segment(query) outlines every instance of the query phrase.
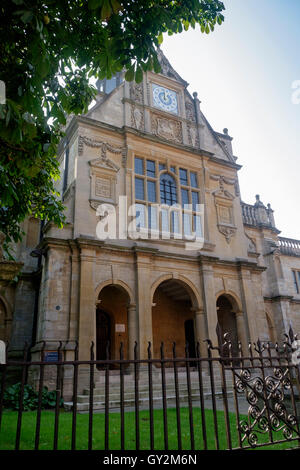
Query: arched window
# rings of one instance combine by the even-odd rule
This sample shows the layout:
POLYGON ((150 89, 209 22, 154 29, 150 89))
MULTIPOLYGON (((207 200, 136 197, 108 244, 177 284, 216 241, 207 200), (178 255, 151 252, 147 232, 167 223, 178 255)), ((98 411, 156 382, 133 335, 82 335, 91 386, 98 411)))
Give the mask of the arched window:
POLYGON ((177 192, 175 179, 170 175, 166 173, 163 173, 160 178, 160 193, 161 203, 164 204, 171 206, 177 203, 177 192))

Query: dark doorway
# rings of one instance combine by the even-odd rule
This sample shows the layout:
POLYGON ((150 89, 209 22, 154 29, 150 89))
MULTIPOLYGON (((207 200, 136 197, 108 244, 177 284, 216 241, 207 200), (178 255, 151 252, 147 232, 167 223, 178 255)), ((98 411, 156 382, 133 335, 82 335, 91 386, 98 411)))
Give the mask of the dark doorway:
POLYGON ((98 310, 96 317, 96 333, 97 331, 96 338, 96 360, 103 360, 107 359, 107 348, 109 344, 109 352, 108 356, 110 359, 110 353, 111 331, 111 323, 110 316, 106 312, 102 310, 98 310))
POLYGON ((218 334, 219 347, 223 346, 222 355, 225 357, 229 357, 230 353, 228 345, 224 345, 224 334, 227 333, 229 334, 229 339, 232 345, 232 351, 231 353, 233 357, 238 357, 238 340, 236 318, 235 314, 233 310, 233 306, 231 302, 226 296, 222 295, 217 301, 218 323, 219 321, 220 330, 218 334))
POLYGON ((195 320, 191 319, 190 320, 186 320, 184 324, 185 328, 185 335, 186 343, 188 344, 189 356, 191 358, 196 358, 196 351, 195 340, 194 325, 194 321, 195 320))

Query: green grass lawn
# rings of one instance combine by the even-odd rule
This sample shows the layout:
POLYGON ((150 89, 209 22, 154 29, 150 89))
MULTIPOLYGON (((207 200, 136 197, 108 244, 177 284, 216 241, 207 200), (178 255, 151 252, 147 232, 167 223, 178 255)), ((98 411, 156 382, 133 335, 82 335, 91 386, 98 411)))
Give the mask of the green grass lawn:
MULTIPOLYGON (((18 415, 16 411, 4 410, 2 418, 2 424, 0 434, 0 450, 13 450, 15 446, 16 431, 18 415)), ((20 450, 34 450, 36 418, 36 412, 23 412, 21 433, 20 450)), ((51 450, 53 446, 54 426, 54 412, 42 410, 39 450, 51 450)), ((59 427, 58 450, 71 450, 72 424, 72 413, 61 410, 59 417, 59 427)), ((89 418, 88 414, 77 414, 76 439, 76 449, 85 451, 88 447, 88 424, 89 418)), ((93 414, 93 449, 97 450, 104 449, 104 443, 105 417, 103 413, 93 414)), ((120 450, 120 413, 109 413, 109 450, 120 450)), ((136 450, 135 421, 135 412, 125 412, 125 450, 136 450)), ((150 428, 148 411, 140 411, 139 421, 140 433, 140 449, 150 450, 150 428)), ((164 450, 164 435, 163 410, 154 410, 154 420, 155 450, 164 450)), ((168 421, 168 432, 169 450, 178 450, 176 409, 168 409, 167 415, 168 421)), ((189 412, 188 408, 181 408, 182 450, 191 450, 189 412)), ((200 408, 193 408, 193 413, 195 444, 195 450, 204 449, 203 444, 200 408)), ((213 414, 212 410, 206 410, 206 422, 208 449, 216 450, 213 414)), ((225 429, 224 412, 218 412, 217 417, 220 449, 228 448, 225 429)), ((236 429, 236 419, 234 414, 230 412, 230 423, 233 448, 238 446, 238 435, 236 429)), ((297 441, 272 446, 266 448, 282 449, 297 446, 297 441)), ((268 434, 260 437, 260 443, 269 441, 268 434)), ((277 440, 283 438, 281 433, 273 433, 277 440)))

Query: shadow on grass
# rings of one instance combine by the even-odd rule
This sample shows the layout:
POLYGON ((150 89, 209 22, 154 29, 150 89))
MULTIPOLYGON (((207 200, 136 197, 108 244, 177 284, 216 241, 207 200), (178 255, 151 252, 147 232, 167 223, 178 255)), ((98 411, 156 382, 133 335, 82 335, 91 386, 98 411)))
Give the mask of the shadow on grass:
MULTIPOLYGON (((229 444, 226 432, 225 420, 223 411, 217 411, 217 426, 214 422, 213 410, 205 410, 205 423, 207 438, 207 448, 212 451, 217 449, 217 435, 219 449, 229 449, 229 444)), ((18 413, 14 411, 6 410, 3 414, 0 435, 0 450, 13 450, 15 446, 18 413)), ((37 412, 23 412, 21 433, 20 450, 33 450, 35 442, 36 417, 37 412)), ((55 415, 53 411, 43 411, 42 412, 39 450, 53 450, 54 427, 55 415)), ((61 410, 59 416, 59 425, 58 450, 70 450, 72 437, 72 413, 61 410)), ((76 421, 76 450, 88 450, 88 436, 89 414, 77 414, 76 421)), ((93 416, 93 450, 101 450, 105 448, 105 414, 96 412, 93 416)), ((121 449, 121 421, 119 413, 109 413, 109 450, 117 450, 121 449)), ((150 450, 150 422, 149 411, 140 411, 139 418, 139 438, 141 450, 150 450)), ((136 425, 134 412, 125 412, 125 450, 136 450, 136 425)), ((182 450, 191 450, 191 422, 188 408, 181 408, 180 413, 182 450)), ((163 410, 154 410, 154 450, 165 450, 163 410)), ((169 450, 178 450, 178 438, 176 409, 167 409, 168 446, 169 450)), ((194 434, 195 450, 201 450, 205 448, 204 443, 200 408, 193 408, 193 416, 192 429, 194 434)), ((229 413, 230 429, 232 448, 237 448, 239 444, 236 417, 234 413, 229 413)), ((288 442, 265 447, 269 449, 283 449, 298 446, 298 441, 288 442)), ((269 442, 269 433, 258 435, 260 443, 269 442)), ((280 440, 284 438, 280 431, 274 434, 274 440, 280 440)), ((247 440, 243 445, 248 446, 247 440)))

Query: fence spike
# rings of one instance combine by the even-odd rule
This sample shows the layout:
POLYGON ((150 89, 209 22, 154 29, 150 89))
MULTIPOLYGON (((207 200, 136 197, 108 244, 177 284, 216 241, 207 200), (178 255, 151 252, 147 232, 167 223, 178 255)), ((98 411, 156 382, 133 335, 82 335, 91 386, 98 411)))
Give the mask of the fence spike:
POLYGON ((44 353, 46 345, 46 342, 44 341, 42 341, 42 345, 40 353, 41 353, 41 361, 44 361, 44 353))
POLYGON ((109 356, 110 354, 109 355, 110 350, 109 352, 110 345, 110 341, 107 341, 106 348, 106 359, 109 360, 109 356))
POLYGON ((135 361, 137 358, 137 349, 138 345, 137 341, 135 341, 134 346, 134 357, 135 361))
POLYGON ((58 361, 60 361, 60 357, 62 346, 62 341, 59 341, 59 345, 57 351, 58 357, 58 361))
POLYGON ((161 342, 160 350, 161 356, 162 359, 164 356, 164 342, 161 342))
POLYGON ((122 360, 124 356, 124 345, 123 341, 121 341, 120 346, 119 352, 120 356, 120 360, 122 360))
POLYGON ((93 362, 94 359, 94 341, 91 341, 90 353, 90 357, 93 362))
POLYGON ((147 349, 148 355, 148 359, 151 359, 152 355, 151 348, 151 343, 149 340, 147 349))
POLYGON ((76 362, 78 360, 79 344, 78 340, 75 340, 75 346, 74 350, 75 358, 76 362))
POLYGON ((200 353, 200 345, 199 341, 197 341, 196 348, 196 352, 197 358, 200 358, 201 354, 200 353))
POLYGON ((294 340, 294 334, 292 326, 292 324, 290 324, 289 332, 290 344, 292 344, 294 340))

